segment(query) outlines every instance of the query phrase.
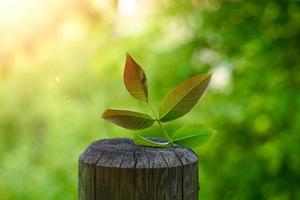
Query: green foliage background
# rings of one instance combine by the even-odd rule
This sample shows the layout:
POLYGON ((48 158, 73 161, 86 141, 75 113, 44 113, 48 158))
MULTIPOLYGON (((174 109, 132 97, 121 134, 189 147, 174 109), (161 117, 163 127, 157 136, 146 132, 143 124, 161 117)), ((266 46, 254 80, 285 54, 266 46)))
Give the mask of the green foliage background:
MULTIPOLYGON (((122 137, 134 133, 117 127, 100 120, 100 114, 106 108, 126 108, 151 113, 142 102, 137 102, 128 94, 123 85, 122 77, 125 53, 129 52, 143 67, 148 77, 150 99, 157 109, 163 97, 171 88, 186 79, 199 73, 210 71, 214 72, 214 79, 206 93, 191 113, 177 121, 168 124, 167 129, 171 132, 186 123, 203 123, 218 130, 218 134, 207 144, 197 150, 200 156, 200 182, 201 186, 200 199, 262 199, 279 200, 300 199, 300 59, 299 55, 300 33, 300 3, 296 0, 251 1, 235 0, 190 1, 182 0, 166 0, 151 2, 145 1, 137 1, 140 7, 137 12, 142 15, 127 17, 118 14, 118 1, 112 1, 110 9, 96 10, 89 1, 68 1, 69 8, 57 23, 62 24, 70 19, 81 25, 80 30, 84 29, 84 34, 74 39, 67 37, 62 39, 56 32, 61 26, 55 26, 49 35, 30 41, 31 47, 19 45, 9 58, 1 54, 0 71, 0 199, 6 200, 17 199, 77 199, 77 157, 94 140, 107 137, 122 137)), ((159 135, 161 130, 156 126, 144 132, 159 135)), ((71 35, 78 33, 77 29, 71 29, 71 35)))

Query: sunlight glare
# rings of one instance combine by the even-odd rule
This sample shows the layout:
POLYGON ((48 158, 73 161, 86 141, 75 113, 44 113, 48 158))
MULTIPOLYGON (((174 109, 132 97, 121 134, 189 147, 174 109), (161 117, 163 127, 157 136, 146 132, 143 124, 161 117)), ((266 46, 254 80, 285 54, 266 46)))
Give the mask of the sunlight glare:
POLYGON ((137 13, 138 11, 138 4, 137 0, 120 0, 118 3, 118 10, 121 15, 126 16, 131 16, 137 13))
POLYGON ((0 0, 0 23, 3 25, 15 24, 22 20, 28 14, 29 14, 34 11, 34 1, 32 0, 0 0))
POLYGON ((59 17, 62 12, 64 4, 63 1, 59 2, 51 0, 0 0, 0 37, 1 49, 0 54, 5 51, 5 54, 13 54, 18 49, 22 49, 30 52, 34 45, 37 40, 42 37, 46 37, 55 25, 55 20, 59 17))
POLYGON ((222 63, 215 68, 214 67, 213 74, 210 86, 212 88, 222 90, 228 87, 230 84, 232 76, 231 68, 231 64, 226 62, 222 63))

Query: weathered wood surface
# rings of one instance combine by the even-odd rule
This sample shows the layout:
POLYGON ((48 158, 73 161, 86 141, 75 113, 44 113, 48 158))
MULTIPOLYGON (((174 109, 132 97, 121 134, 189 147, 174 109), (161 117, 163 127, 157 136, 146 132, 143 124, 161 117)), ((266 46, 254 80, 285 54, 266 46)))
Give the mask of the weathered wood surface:
POLYGON ((106 139, 97 141, 93 143, 80 155, 79 164, 78 200, 82 200, 198 200, 198 157, 190 150, 180 147, 156 148, 136 146, 131 140, 124 138, 116 138, 112 139, 106 139))

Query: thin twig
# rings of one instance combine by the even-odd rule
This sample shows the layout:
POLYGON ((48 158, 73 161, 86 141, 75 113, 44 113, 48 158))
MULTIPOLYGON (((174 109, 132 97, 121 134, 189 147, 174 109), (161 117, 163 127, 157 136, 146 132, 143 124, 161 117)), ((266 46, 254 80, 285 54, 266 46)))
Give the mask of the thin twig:
POLYGON ((162 130, 163 130, 164 134, 170 143, 173 144, 173 142, 171 138, 169 136, 167 132, 158 118, 153 109, 150 103, 148 101, 147 103, 155 118, 155 119, 159 125, 162 130))

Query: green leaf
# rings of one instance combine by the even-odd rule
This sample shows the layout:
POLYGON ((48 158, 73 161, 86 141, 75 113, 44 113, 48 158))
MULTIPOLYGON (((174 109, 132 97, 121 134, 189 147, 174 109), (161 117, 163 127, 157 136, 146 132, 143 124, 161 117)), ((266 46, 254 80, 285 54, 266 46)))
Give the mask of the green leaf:
POLYGON ((200 124, 195 124, 187 126, 186 126, 176 131, 173 136, 173 142, 176 144, 186 147, 190 148, 197 147, 207 142, 216 132, 215 130, 208 128, 200 124))
POLYGON ((133 140, 135 144, 143 146, 159 147, 167 147, 169 144, 169 142, 156 142, 139 135, 137 135, 132 138, 132 140, 133 140))
POLYGON ((160 106, 159 114, 160 118, 160 121, 164 122, 172 120, 181 117, 190 111, 198 101, 204 92, 208 85, 211 78, 211 74, 201 74, 185 81, 179 85, 168 94, 163 100, 160 106))
POLYGON ((142 101, 148 102, 148 96, 147 79, 145 73, 138 63, 137 64, 133 58, 128 54, 126 56, 126 60, 124 72, 124 83, 129 93, 135 98, 142 101))
POLYGON ((155 120, 153 119, 148 115, 141 113, 130 111, 124 110, 120 110, 106 109, 102 115, 102 119, 103 118, 108 121, 124 128, 129 129, 135 130, 144 129, 149 127, 152 126, 155 120))

